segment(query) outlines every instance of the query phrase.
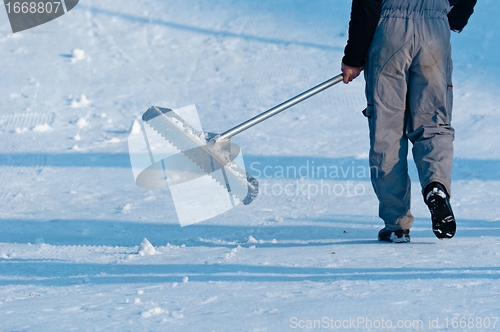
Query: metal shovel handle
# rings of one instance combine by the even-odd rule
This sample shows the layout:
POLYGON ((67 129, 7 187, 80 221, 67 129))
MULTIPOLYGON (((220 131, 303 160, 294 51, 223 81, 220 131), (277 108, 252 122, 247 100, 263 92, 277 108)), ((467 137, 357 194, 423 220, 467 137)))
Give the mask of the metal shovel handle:
POLYGON ((304 92, 272 108, 240 124, 230 129, 219 135, 215 138, 216 142, 228 140, 233 136, 265 120, 285 110, 298 103, 342 81, 343 81, 343 76, 344 75, 340 74, 304 92))

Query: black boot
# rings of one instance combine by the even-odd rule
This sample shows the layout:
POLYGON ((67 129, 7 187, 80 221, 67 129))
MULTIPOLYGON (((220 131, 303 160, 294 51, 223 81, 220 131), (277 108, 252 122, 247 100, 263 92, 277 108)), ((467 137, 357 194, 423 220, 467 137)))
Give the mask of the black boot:
POLYGON ((456 221, 451 207, 449 201, 449 196, 444 188, 440 183, 434 182, 427 186, 424 192, 424 196, 425 202, 430 210, 432 222, 432 229, 437 238, 442 239, 450 239, 455 235, 456 229, 456 221))
POLYGON ((398 230, 392 231, 386 228, 384 228, 379 231, 378 237, 379 241, 384 241, 398 243, 405 243, 410 242, 410 238, 409 229, 407 230, 398 230))

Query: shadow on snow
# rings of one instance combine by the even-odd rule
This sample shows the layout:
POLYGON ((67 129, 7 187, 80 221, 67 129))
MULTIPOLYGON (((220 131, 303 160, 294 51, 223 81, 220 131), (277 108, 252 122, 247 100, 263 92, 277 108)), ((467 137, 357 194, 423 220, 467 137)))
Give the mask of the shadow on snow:
MULTIPOLYGON (((258 178, 273 178, 296 179, 304 178, 312 179, 369 181, 369 165, 367 159, 296 156, 259 156, 245 155, 245 165, 248 171, 258 178)), ((131 168, 130 159, 128 153, 111 154, 107 153, 69 153, 0 153, 0 166, 29 167, 35 166, 40 167, 92 167, 115 168, 131 168)), ((500 160, 458 159, 454 159, 454 167, 452 175, 453 180, 500 180, 500 160)), ((418 176, 413 161, 409 160, 409 172, 412 179, 417 180, 418 176)))
POLYGON ((12 260, 8 262, 0 260, 0 285, 20 285, 63 286, 82 284, 158 283, 181 282, 186 275, 190 282, 224 281, 231 282, 298 282, 303 281, 324 282, 340 280, 363 280, 367 281, 386 280, 423 280, 446 279, 456 280, 471 279, 498 279, 500 275, 500 267, 420 268, 403 267, 399 268, 334 268, 300 267, 266 266, 235 264, 164 264, 151 265, 76 263, 53 262, 30 260, 12 260))

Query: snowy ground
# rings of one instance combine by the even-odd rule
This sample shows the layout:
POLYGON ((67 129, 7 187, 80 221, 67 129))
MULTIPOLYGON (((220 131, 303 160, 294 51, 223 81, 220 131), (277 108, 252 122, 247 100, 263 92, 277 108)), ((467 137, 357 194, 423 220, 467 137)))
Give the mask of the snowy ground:
POLYGON ((482 0, 464 33, 454 36, 456 153, 452 202, 458 219, 458 233, 452 241, 438 241, 431 232, 428 212, 421 200, 417 181, 413 183, 415 224, 410 245, 379 244, 375 236, 383 224, 377 217, 376 200, 367 177, 350 171, 367 169, 367 122, 360 112, 364 107, 363 80, 335 87, 236 137, 246 156, 246 165, 268 189, 250 206, 240 206, 216 218, 181 229, 168 191, 147 191, 135 186, 128 157, 127 139, 132 121, 153 105, 176 108, 196 103, 205 129, 218 133, 338 73, 345 40, 351 2, 344 0, 201 1, 197 0, 83 1, 68 14, 34 29, 12 35, 5 12, 0 9, 0 180, 0 331, 284 331, 311 327, 344 330, 467 331, 498 330, 500 286, 500 170, 498 88, 500 73, 499 23, 500 1, 482 0), (276 174, 280 167, 307 167, 329 165, 343 171, 338 178, 298 178, 276 174), (314 192, 323 185, 338 189, 335 193, 314 192), (289 196, 278 191, 288 185, 298 189, 289 196), (138 247, 146 237, 156 249, 138 247))

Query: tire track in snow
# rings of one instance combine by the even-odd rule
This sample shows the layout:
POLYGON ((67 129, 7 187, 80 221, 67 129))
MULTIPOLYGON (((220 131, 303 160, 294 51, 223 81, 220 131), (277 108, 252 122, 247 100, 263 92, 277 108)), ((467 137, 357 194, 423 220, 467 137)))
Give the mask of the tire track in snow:
POLYGON ((47 113, 41 113, 33 112, 31 113, 16 113, 10 114, 0 115, 0 132, 21 133, 28 130, 32 130, 40 126, 49 125, 47 126, 52 126, 55 118, 55 114, 51 112, 47 113))
POLYGON ((29 101, 31 111, 27 113, 13 113, 0 115, 0 135, 8 137, 9 144, 7 148, 8 152, 17 153, 27 151, 36 151, 27 157, 30 166, 19 167, 13 166, 4 166, 0 168, 0 172, 2 180, 2 191, 0 191, 0 209, 8 213, 16 214, 25 211, 29 211, 32 203, 36 196, 33 190, 33 183, 43 170, 45 159, 43 155, 44 141, 33 139, 32 133, 36 131, 36 135, 42 135, 46 132, 51 131, 56 117, 55 113, 46 110, 54 98, 54 93, 44 88, 39 88, 37 84, 32 98, 29 101))

